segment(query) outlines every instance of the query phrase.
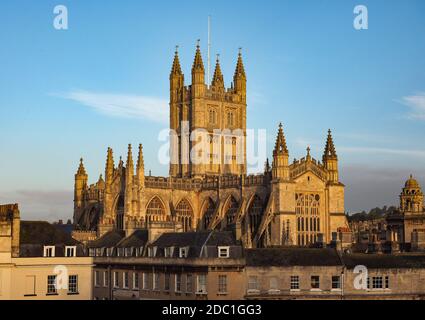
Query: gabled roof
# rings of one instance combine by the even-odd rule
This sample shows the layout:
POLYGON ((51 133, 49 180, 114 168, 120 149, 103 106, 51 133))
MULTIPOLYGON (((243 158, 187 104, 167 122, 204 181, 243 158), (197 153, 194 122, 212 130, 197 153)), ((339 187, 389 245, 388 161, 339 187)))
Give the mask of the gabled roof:
POLYGON ((137 230, 129 236, 125 238, 122 239, 116 246, 120 248, 143 247, 145 246, 148 241, 148 231, 146 230, 137 230))
POLYGON ((108 232, 98 239, 89 243, 88 246, 90 248, 108 248, 115 247, 125 236, 125 235, 124 231, 113 230, 108 232))
POLYGON ((20 228, 20 244, 22 245, 26 244, 37 245, 75 245, 80 243, 71 237, 70 233, 47 222, 41 221, 21 221, 20 228))
POLYGON ((250 249, 246 250, 246 266, 264 267, 273 266, 280 267, 303 266, 342 266, 342 262, 335 249, 328 249, 292 248, 274 248, 270 249, 250 249))

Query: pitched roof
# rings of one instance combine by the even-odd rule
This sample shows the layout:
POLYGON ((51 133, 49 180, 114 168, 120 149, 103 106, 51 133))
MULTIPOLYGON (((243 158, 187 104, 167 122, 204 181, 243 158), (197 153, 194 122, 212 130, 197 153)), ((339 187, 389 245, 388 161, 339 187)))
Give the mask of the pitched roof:
POLYGON ((400 268, 425 268, 425 254, 413 253, 415 254, 402 254, 398 255, 388 254, 345 254, 342 258, 344 263, 348 269, 352 269, 359 265, 363 265, 370 269, 400 268))
POLYGON ((117 247, 121 248, 142 247, 148 242, 148 231, 146 230, 137 230, 129 236, 125 238, 122 239, 117 245, 117 247))
POLYGON ((74 240, 69 233, 64 230, 53 225, 47 222, 41 221, 21 221, 20 228, 20 245, 26 244, 37 245, 73 245, 78 244, 78 241, 74 240))
POLYGON ((250 249, 246 250, 246 262, 247 266, 258 266, 262 267, 273 266, 329 266, 338 266, 342 265, 340 258, 335 249, 328 249, 292 248, 273 248, 271 249, 250 249))
POLYGON ((116 246, 125 236, 125 235, 124 231, 112 230, 103 235, 102 237, 96 240, 89 243, 88 246, 90 248, 110 248, 116 246))

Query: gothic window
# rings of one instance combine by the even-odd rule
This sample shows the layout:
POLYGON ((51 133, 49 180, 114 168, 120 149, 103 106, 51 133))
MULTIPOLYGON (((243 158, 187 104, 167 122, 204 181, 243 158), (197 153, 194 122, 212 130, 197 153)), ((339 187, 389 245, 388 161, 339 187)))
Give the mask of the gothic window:
POLYGON ((225 213, 226 221, 227 225, 233 224, 235 219, 235 216, 238 210, 239 206, 238 202, 237 202, 233 196, 232 195, 230 199, 228 202, 227 209, 226 207, 225 213))
POLYGON ((255 195, 248 210, 249 227, 250 229, 251 235, 254 237, 256 233, 261 222, 263 207, 261 199, 256 195, 255 195))
POLYGON ((159 198, 155 196, 149 203, 147 207, 146 213, 148 222, 164 220, 165 213, 165 209, 163 204, 159 198))
POLYGON ((302 246, 306 246, 314 243, 318 241, 318 236, 320 233, 320 196, 312 194, 296 194, 296 205, 297 227, 297 235, 298 245, 302 246))
POLYGON ((177 221, 181 223, 183 227, 183 231, 186 232, 190 231, 192 228, 193 211, 189 203, 186 199, 182 199, 176 208, 176 213, 177 221))
POLYGON ((203 226, 206 231, 207 230, 209 226, 215 210, 215 205, 212 199, 208 197, 208 201, 205 207, 203 218, 204 216, 203 223, 204 221, 203 226))
POLYGON ((116 226, 118 230, 123 230, 124 228, 124 197, 121 195, 120 195, 117 201, 116 208, 116 226))
POLYGON ((231 111, 230 110, 227 114, 227 124, 229 127, 234 126, 234 113, 231 111))
POLYGON ((216 124, 217 120, 217 114, 215 109, 209 109, 209 117, 208 122, 211 124, 216 124))

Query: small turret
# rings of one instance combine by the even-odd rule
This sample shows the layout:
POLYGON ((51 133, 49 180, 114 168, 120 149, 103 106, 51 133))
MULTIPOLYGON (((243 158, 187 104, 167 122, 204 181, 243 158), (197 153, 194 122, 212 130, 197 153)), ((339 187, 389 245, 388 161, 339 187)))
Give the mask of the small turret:
POLYGON ((141 143, 139 146, 139 148, 138 157, 136 173, 138 180, 139 185, 140 187, 144 187, 145 178, 144 171, 144 164, 143 151, 143 147, 141 143))
POLYGON ((221 69, 219 59, 219 55, 217 55, 216 65, 214 74, 212 82, 212 87, 213 87, 218 91, 224 91, 225 87, 224 86, 224 78, 221 69))
POLYGON ((199 41, 198 39, 198 43, 196 47, 196 51, 194 61, 192 68, 192 87, 191 85, 192 93, 192 98, 200 98, 204 96, 205 88, 205 70, 200 49, 199 41))
POLYGON ((339 181, 338 174, 338 159, 335 148, 332 136, 331 130, 329 128, 328 132, 327 141, 325 147, 324 153, 322 158, 323 162, 323 164, 328 171, 329 175, 328 178, 329 182, 336 183, 339 181))
POLYGON ((411 177, 407 180, 400 196, 400 209, 404 214, 409 213, 418 214, 423 212, 423 207, 424 195, 420 185, 415 178, 414 180, 413 174, 409 176, 411 177))
POLYGON ((243 102, 247 101, 246 100, 246 83, 247 81, 244 67, 242 59, 241 47, 239 51, 237 63, 235 72, 234 77, 234 91, 241 96, 243 102))
POLYGON ((179 59, 178 52, 178 46, 176 46, 176 49, 173 63, 172 68, 170 75, 170 102, 175 102, 180 100, 184 86, 184 75, 182 72, 179 59))
POLYGON ((132 147, 130 143, 128 146, 128 152, 126 166, 126 183, 127 185, 131 185, 133 181, 134 171, 134 166, 132 154, 132 147))
POLYGON ((79 208, 83 205, 84 199, 84 193, 86 189, 87 191, 88 176, 84 167, 83 160, 81 157, 79 166, 76 174, 75 175, 74 196, 74 208, 79 208))
POLYGON ((287 147, 282 124, 279 124, 279 128, 276 141, 275 148, 273 152, 273 158, 272 173, 273 179, 278 179, 289 180, 290 176, 289 175, 289 153, 287 147))
POLYGON ((108 148, 106 165, 105 172, 105 183, 107 187, 111 186, 112 184, 113 177, 114 171, 114 165, 113 152, 112 148, 108 148))

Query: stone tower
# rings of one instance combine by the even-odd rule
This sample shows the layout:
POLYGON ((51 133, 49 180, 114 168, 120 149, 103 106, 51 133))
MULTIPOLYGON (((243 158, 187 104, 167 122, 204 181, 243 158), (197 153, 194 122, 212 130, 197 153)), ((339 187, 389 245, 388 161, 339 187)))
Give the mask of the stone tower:
POLYGON ((188 86, 184 86, 184 75, 181 69, 178 53, 176 49, 170 77, 170 127, 171 131, 170 164, 170 177, 203 177, 207 175, 246 175, 246 76, 241 55, 239 51, 233 82, 230 88, 226 90, 218 56, 211 85, 205 83, 205 71, 200 46, 198 41, 191 73, 192 84, 188 86))
POLYGON ((424 196, 421 187, 418 182, 414 179, 412 174, 408 180, 407 180, 400 196, 400 210, 405 214, 418 214, 423 212, 423 206, 424 196))
POLYGON ((77 209, 82 207, 84 199, 83 196, 85 191, 87 190, 88 176, 84 167, 83 161, 82 157, 80 160, 80 164, 76 174, 75 175, 74 196, 74 209, 77 209))

